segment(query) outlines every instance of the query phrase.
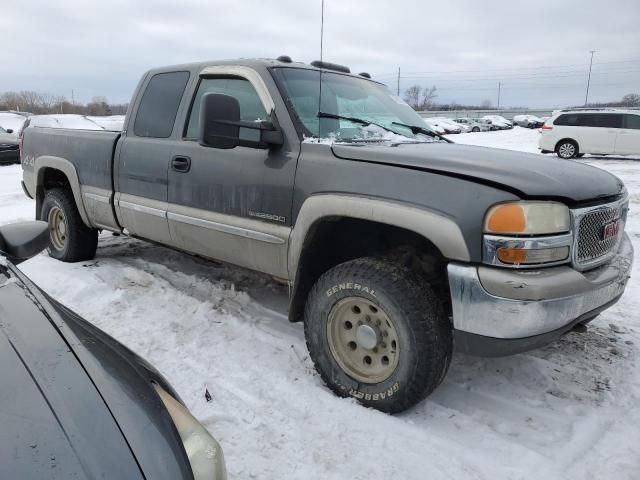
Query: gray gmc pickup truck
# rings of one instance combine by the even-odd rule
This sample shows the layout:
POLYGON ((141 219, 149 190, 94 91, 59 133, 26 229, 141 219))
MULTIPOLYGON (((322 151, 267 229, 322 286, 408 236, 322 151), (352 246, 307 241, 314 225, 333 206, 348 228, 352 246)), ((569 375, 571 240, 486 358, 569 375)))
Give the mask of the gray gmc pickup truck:
POLYGON ((143 76, 132 99, 122 132, 27 128, 21 148, 25 193, 36 200, 36 217, 50 223, 50 255, 68 263, 94 257, 100 229, 122 233, 267 274, 290 285, 290 321, 303 321, 309 353, 325 383, 338 395, 354 397, 364 404, 386 412, 401 412, 430 394, 445 377, 454 348, 471 354, 493 356, 512 354, 545 345, 615 303, 624 291, 633 258, 632 244, 624 231, 629 197, 621 180, 602 170, 576 162, 503 150, 456 145, 433 133, 412 109, 365 73, 354 75, 346 67, 320 62, 306 65, 282 56, 275 60, 245 60, 188 64, 151 70, 143 76))

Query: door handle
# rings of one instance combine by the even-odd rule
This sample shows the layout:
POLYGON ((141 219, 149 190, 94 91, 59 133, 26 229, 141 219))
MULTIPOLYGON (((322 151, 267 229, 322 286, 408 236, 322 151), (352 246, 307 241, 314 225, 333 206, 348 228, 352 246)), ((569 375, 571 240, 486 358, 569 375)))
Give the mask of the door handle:
POLYGON ((184 156, 174 156, 171 162, 171 168, 175 171, 181 173, 185 173, 189 171, 191 165, 191 161, 190 157, 184 156))

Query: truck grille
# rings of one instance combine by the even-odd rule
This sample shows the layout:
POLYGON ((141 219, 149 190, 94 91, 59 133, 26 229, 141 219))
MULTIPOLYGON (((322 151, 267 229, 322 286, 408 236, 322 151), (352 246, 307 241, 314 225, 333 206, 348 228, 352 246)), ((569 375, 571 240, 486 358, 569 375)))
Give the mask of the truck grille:
POLYGON ((609 257, 615 253, 623 234, 626 209, 626 203, 622 204, 618 202, 617 203, 581 210, 580 214, 576 215, 576 238, 575 261, 579 267, 585 268, 605 262, 609 257), (607 238, 603 238, 604 227, 620 219, 620 224, 616 234, 607 238))

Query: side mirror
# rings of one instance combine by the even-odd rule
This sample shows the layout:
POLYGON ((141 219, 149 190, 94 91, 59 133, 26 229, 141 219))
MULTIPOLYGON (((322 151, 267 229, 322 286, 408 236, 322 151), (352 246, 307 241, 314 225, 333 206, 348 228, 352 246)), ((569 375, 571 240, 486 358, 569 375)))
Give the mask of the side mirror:
POLYGON ((4 256, 14 264, 18 264, 36 255, 46 248, 50 244, 48 222, 38 221, 25 222, 6 225, 0 227, 0 255, 4 256))
POLYGON ((253 122, 240 120, 240 105, 236 98, 228 95, 209 93, 204 95, 201 101, 199 143, 204 146, 221 149, 230 149, 240 146, 255 148, 268 148, 272 146, 278 146, 284 143, 282 132, 271 121, 253 122))
POLYGON ((11 134, 15 131, 12 129, 6 129, 6 132, 9 134, 11 134))

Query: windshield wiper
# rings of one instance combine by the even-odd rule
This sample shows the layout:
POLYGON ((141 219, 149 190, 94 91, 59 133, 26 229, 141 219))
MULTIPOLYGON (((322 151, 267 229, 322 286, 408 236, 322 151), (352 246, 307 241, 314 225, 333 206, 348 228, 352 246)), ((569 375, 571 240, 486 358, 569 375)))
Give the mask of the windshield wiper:
POLYGON ((317 117, 320 118, 326 118, 342 120, 348 121, 365 126, 373 125, 381 128, 389 132, 393 133, 397 135, 404 136, 403 134, 395 130, 378 123, 368 120, 355 117, 344 116, 330 113, 322 112, 318 112, 317 117))
POLYGON ((430 136, 439 138, 448 142, 452 144, 451 140, 444 137, 440 134, 426 127, 420 127, 422 126, 404 124, 399 122, 394 122, 391 124, 404 127, 410 129, 413 134, 422 133, 430 136))

